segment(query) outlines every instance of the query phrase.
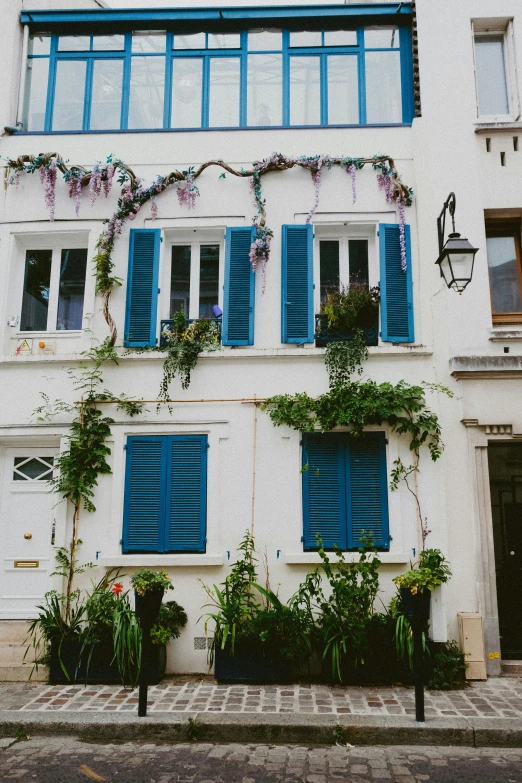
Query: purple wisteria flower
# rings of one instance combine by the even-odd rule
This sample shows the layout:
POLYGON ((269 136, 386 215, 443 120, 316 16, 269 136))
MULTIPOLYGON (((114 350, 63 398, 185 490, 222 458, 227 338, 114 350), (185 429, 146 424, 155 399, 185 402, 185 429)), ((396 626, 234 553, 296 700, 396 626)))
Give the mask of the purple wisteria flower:
POLYGON ((48 164, 40 168, 40 180, 44 187, 44 194, 45 204, 49 211, 49 218, 52 223, 54 221, 55 209, 55 191, 57 172, 57 164, 55 158, 51 158, 48 164))

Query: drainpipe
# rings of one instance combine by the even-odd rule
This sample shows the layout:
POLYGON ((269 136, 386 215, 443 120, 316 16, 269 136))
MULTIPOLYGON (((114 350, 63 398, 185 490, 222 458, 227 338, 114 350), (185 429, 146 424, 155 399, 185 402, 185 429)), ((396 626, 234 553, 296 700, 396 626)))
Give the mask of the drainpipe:
POLYGON ((23 130, 23 113, 27 67, 28 44, 29 38, 29 28, 27 24, 23 26, 22 61, 22 68, 20 78, 16 122, 16 126, 5 126, 4 131, 10 135, 18 131, 23 130))

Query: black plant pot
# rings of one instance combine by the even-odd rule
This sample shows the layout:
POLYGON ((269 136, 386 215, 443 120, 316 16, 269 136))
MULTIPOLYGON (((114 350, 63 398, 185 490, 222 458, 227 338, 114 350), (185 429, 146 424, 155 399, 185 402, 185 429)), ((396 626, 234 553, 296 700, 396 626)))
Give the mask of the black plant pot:
MULTIPOLYGON (((75 640, 65 640, 60 644, 59 638, 51 641, 49 681, 53 684, 89 683, 110 684, 121 684, 121 679, 114 655, 112 641, 103 642, 82 650, 82 643, 75 640), (62 668, 62 664, 66 671, 67 675, 62 668)), ((152 645, 152 651, 149 669, 149 682, 153 684, 158 683, 166 671, 166 645, 152 645)))
POLYGON ((430 616, 430 605, 431 593, 428 589, 412 594, 410 588, 400 588, 401 600, 405 615, 410 622, 426 622, 430 616))
POLYGON ((219 646, 215 650, 215 666, 214 675, 218 682, 262 683, 289 683, 296 679, 296 671, 290 662, 283 659, 265 655, 261 643, 246 643, 236 642, 235 646, 234 655, 232 655, 229 648, 222 650, 219 646))
POLYGON ((146 591, 143 595, 139 595, 135 590, 135 612, 142 627, 146 627, 151 628, 158 620, 165 589, 160 588, 154 590, 146 591))

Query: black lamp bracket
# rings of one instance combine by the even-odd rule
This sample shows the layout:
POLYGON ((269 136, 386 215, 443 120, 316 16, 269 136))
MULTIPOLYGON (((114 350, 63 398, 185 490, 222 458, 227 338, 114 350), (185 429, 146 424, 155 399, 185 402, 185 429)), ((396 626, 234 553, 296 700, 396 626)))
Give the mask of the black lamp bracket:
POLYGON ((444 240, 446 216, 446 212, 449 211, 452 221, 453 234, 455 231, 455 220, 454 216, 456 207, 456 197, 454 192, 451 192, 445 202, 441 212, 437 220, 439 251, 439 258, 442 253, 444 245, 444 240))

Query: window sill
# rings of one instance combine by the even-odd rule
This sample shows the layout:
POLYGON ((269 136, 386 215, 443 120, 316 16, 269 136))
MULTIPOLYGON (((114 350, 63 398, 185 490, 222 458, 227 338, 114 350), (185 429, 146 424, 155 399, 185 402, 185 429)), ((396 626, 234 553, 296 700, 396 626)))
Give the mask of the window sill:
POLYGON ((493 328, 489 330, 490 335, 488 340, 496 342, 517 341, 522 341, 522 323, 517 327, 513 325, 509 328, 493 328))
POLYGON ((516 121, 509 119, 496 120, 492 119, 487 121, 479 121, 475 122, 475 134, 482 134, 494 131, 505 131, 507 132, 518 131, 522 132, 522 121, 516 121))
POLYGON ((130 554, 128 555, 120 555, 101 557, 98 563, 105 567, 145 567, 149 566, 158 567, 203 567, 208 566, 212 567, 224 565, 225 559, 225 555, 189 554, 130 554))
MULTIPOLYGON (((300 553, 289 553, 284 556, 284 563, 290 565, 297 565, 302 564, 317 565, 323 563, 317 552, 302 552, 300 553)), ((386 552, 379 552, 378 555, 380 560, 383 565, 392 564, 402 564, 407 563, 411 560, 411 556, 404 553, 386 552)), ((349 562, 358 562, 360 558, 359 552, 344 552, 345 559, 349 562)))

